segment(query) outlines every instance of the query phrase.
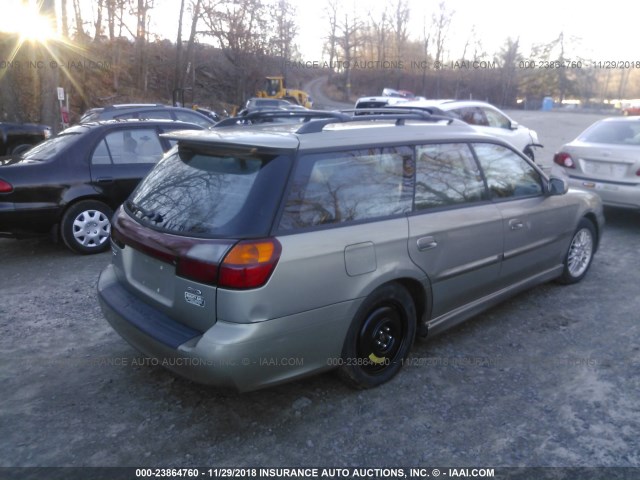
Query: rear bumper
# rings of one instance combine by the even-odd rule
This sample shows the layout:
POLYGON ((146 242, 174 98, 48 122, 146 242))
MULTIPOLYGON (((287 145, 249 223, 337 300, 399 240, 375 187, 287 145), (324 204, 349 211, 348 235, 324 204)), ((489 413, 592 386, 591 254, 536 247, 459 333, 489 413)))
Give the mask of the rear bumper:
POLYGON ((143 302, 124 288, 117 279, 114 268, 110 265, 102 272, 98 284, 98 294, 103 313, 114 329, 129 343, 144 354, 156 359, 158 364, 195 382, 247 391, 281 383, 334 367, 340 357, 344 340, 352 317, 360 302, 351 301, 289 316, 255 323, 235 323, 218 321, 205 332, 199 332, 172 319, 143 302))
POLYGON ((634 209, 640 209, 640 185, 634 185, 612 182, 606 182, 575 177, 568 177, 569 186, 598 194, 601 198, 604 205, 623 208, 634 209))

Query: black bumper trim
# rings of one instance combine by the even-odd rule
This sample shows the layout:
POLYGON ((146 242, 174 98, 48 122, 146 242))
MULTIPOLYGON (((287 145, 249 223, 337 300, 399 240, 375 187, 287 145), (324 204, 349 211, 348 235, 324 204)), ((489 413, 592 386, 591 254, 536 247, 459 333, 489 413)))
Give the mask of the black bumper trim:
POLYGON ((202 335, 204 333, 177 322, 161 312, 144 303, 121 286, 116 280, 112 268, 108 268, 102 273, 98 286, 98 293, 107 308, 111 309, 114 313, 157 341, 173 349, 194 338, 202 335), (108 280, 104 277, 113 277, 108 280))

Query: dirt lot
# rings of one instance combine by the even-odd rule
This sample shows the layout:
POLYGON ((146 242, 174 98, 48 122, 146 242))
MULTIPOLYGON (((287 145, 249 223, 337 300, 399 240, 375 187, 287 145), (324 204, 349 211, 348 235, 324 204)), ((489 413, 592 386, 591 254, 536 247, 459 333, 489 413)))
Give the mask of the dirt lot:
MULTIPOLYGON (((244 395, 193 384, 147 362, 112 330, 100 313, 95 292, 98 273, 110 260, 110 253, 89 257, 78 256, 46 240, 0 241, 0 467, 21 466, 246 466, 261 467, 328 466, 440 466, 463 467, 536 466, 613 466, 640 467, 640 348, 638 247, 640 236, 640 213, 607 210, 607 231, 587 279, 575 286, 545 285, 529 291, 447 333, 415 345, 409 363, 395 380, 375 390, 357 392, 342 385, 332 373, 244 395)), ((542 142, 548 145, 570 139, 598 117, 567 113, 515 112, 515 119, 539 130, 542 142)), ((540 158, 549 163, 554 150, 546 149, 540 158)))

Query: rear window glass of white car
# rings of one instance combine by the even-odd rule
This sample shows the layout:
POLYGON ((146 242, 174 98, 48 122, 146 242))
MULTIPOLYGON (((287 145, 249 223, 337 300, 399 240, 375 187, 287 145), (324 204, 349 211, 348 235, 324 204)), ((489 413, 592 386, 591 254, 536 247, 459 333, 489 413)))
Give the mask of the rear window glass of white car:
POLYGON ((215 150, 200 152, 183 148, 161 160, 141 183, 125 205, 129 213, 148 226, 173 233, 191 236, 213 237, 258 236, 268 234, 271 226, 290 163, 289 157, 258 153, 215 150))
POLYGON ((307 155, 300 158, 291 189, 285 205, 280 224, 280 230, 287 230, 387 217, 411 212, 413 195, 413 151, 407 147, 401 148, 382 148, 307 155))
POLYGON ((485 187, 481 174, 468 144, 435 144, 416 147, 416 172, 415 207, 418 210, 480 201, 484 199, 485 187))
POLYGON ((515 152, 504 146, 488 143, 479 143, 473 145, 476 155, 484 173, 489 189, 493 198, 502 199, 531 196, 543 194, 541 176, 535 168, 515 152))
POLYGON ((578 139, 585 142, 611 144, 634 145, 640 145, 640 123, 636 122, 618 121, 606 121, 597 123, 585 131, 578 139))

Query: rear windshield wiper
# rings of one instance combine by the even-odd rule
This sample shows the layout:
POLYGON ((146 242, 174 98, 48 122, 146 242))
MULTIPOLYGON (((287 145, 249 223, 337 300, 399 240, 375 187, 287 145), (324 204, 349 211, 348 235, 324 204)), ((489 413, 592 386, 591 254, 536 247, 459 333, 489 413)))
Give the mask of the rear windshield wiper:
POLYGON ((147 210, 140 206, 135 204, 131 201, 127 201, 126 204, 127 208, 137 217, 141 219, 147 219, 154 223, 163 223, 163 218, 161 214, 157 212, 147 210))

